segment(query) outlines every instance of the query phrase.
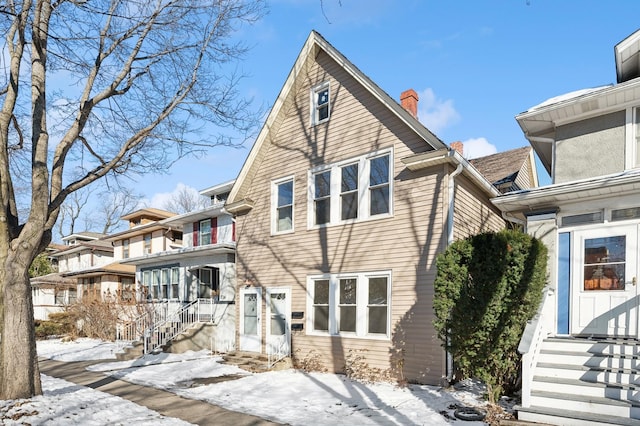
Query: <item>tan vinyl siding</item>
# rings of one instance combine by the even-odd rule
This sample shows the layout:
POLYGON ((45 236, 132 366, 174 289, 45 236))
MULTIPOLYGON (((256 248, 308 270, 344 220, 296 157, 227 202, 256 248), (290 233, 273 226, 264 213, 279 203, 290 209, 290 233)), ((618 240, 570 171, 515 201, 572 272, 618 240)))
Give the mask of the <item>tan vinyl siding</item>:
MULTIPOLYGON (((298 358, 315 357, 331 371, 343 372, 349 351, 362 351, 370 368, 392 369, 398 377, 398 357, 402 359, 404 377, 413 382, 438 384, 444 374, 445 356, 432 325, 434 319, 432 305, 436 254, 446 246, 446 174, 443 166, 410 172, 400 160, 414 153, 428 151, 429 146, 325 54, 317 56, 318 65, 309 67, 309 79, 298 85, 277 133, 270 135, 270 145, 262 151, 264 157, 255 171, 245 197, 254 201, 253 210, 237 218, 237 277, 239 286, 291 287, 292 312, 304 312, 304 319, 291 322, 304 324, 304 330, 292 332, 292 355, 298 358), (380 149, 392 149, 393 216, 380 219, 308 229, 307 223, 308 172, 311 168, 356 157, 380 149), (392 286, 390 302, 391 322, 389 339, 308 335, 307 286, 308 277, 325 273, 339 274, 391 270, 392 286), (294 175, 294 233, 271 235, 270 189, 272 180, 294 175), (311 87, 325 81, 330 81, 331 116, 328 122, 311 128, 309 117, 309 95, 311 87)), ((266 309, 262 303, 262 316, 266 319, 266 309)), ((262 336, 267 332, 262 321, 262 336)))
POLYGON ((521 189, 526 189, 530 188, 534 186, 533 177, 530 168, 530 161, 524 162, 522 167, 518 173, 515 180, 515 184, 521 189))
POLYGON ((454 212, 454 240, 461 239, 483 232, 492 231, 497 231, 505 227, 505 222, 502 218, 498 210, 488 201, 486 196, 469 182, 466 178, 460 176, 456 178, 456 188, 454 212))

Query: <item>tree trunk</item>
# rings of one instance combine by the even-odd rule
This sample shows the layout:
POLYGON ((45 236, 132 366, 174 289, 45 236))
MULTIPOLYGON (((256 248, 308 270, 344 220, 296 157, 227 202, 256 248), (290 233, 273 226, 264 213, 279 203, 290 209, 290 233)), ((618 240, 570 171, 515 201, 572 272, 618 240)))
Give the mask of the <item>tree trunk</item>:
POLYGON ((25 265, 28 256, 14 252, 11 248, 7 256, 0 264, 4 266, 3 280, 4 288, 3 300, 11 302, 3 304, 4 315, 2 341, 2 359, 1 370, 3 387, 0 399, 20 399, 42 394, 40 376, 37 359, 33 308, 28 269, 25 265))

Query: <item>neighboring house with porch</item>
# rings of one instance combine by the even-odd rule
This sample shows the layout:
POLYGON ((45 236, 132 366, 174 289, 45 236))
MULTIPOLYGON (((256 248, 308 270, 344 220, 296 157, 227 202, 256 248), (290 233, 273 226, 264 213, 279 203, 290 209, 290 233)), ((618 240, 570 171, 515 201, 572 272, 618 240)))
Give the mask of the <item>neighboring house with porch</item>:
POLYGON ((435 258, 454 240, 484 231, 499 230, 506 225, 499 210, 489 201, 501 193, 458 152, 446 145, 416 119, 418 95, 409 89, 396 102, 315 31, 310 33, 229 195, 226 210, 234 214, 237 225, 237 282, 238 346, 239 350, 305 359, 334 372, 343 372, 348 361, 358 355, 371 369, 390 370, 397 377, 413 382, 437 384, 452 371, 433 326, 433 283, 436 275, 435 258))
MULTIPOLYGON (((235 226, 231 216, 224 209, 224 203, 233 181, 205 189, 200 194, 209 197, 212 203, 208 208, 183 214, 152 218, 157 220, 131 226, 129 230, 112 235, 107 239, 114 242, 116 260, 120 263, 135 268, 139 292, 139 301, 153 306, 154 317, 149 321, 143 318, 144 327, 150 327, 152 336, 148 350, 154 350, 164 345, 196 323, 207 323, 214 326, 210 332, 210 344, 216 351, 227 351, 235 348, 235 308, 233 304, 235 299, 235 226), (151 249, 145 250, 143 246, 147 240, 152 240, 151 249), (171 332, 162 332, 168 323, 173 323, 171 332)), ((134 223, 138 223, 139 216, 150 209, 144 209, 124 217, 134 223)), ((142 326, 134 325, 137 330, 142 326)))
POLYGON ((99 275, 92 275, 85 283, 83 272, 101 269, 113 261, 113 246, 99 239, 105 235, 91 232, 81 232, 72 234, 63 238, 64 245, 52 245, 48 253, 48 257, 56 268, 58 272, 31 279, 32 294, 34 310, 34 318, 38 320, 47 320, 49 314, 55 312, 62 312, 66 306, 75 302, 86 291, 90 288, 92 292, 98 293, 102 279, 99 275), (92 285, 84 285, 90 281, 92 285))
POLYGON ((640 403, 637 368, 640 357, 638 350, 639 316, 638 278, 640 274, 640 77, 640 30, 615 46, 617 84, 577 91, 550 99, 518 115, 517 121, 552 178, 552 185, 507 194, 492 200, 506 214, 526 220, 527 231, 543 240, 549 249, 549 286, 539 317, 528 326, 520 346, 523 357, 523 378, 522 401, 517 413, 520 419, 556 424, 638 424, 640 417, 640 403))

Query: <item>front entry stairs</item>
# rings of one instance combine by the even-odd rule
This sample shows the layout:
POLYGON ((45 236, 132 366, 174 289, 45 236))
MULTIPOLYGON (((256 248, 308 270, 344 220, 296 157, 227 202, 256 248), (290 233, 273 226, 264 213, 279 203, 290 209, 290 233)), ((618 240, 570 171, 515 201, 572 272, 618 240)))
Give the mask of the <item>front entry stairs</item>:
POLYGON ((584 425, 640 425, 640 341, 636 339, 606 338, 549 337, 543 340, 535 365, 532 370, 533 377, 529 387, 530 395, 522 398, 528 402, 527 406, 516 406, 519 420, 565 426, 584 425))

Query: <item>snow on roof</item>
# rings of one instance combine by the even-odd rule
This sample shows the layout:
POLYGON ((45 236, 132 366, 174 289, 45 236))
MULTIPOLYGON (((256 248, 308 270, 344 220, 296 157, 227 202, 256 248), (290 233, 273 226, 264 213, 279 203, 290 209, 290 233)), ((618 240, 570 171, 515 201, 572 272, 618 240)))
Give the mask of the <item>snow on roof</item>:
POLYGON ((574 91, 561 95, 550 98, 539 104, 529 108, 528 112, 543 108, 547 106, 559 103, 565 101, 577 98, 582 96, 596 92, 614 86, 611 84, 606 85, 592 88, 582 89, 574 91))

